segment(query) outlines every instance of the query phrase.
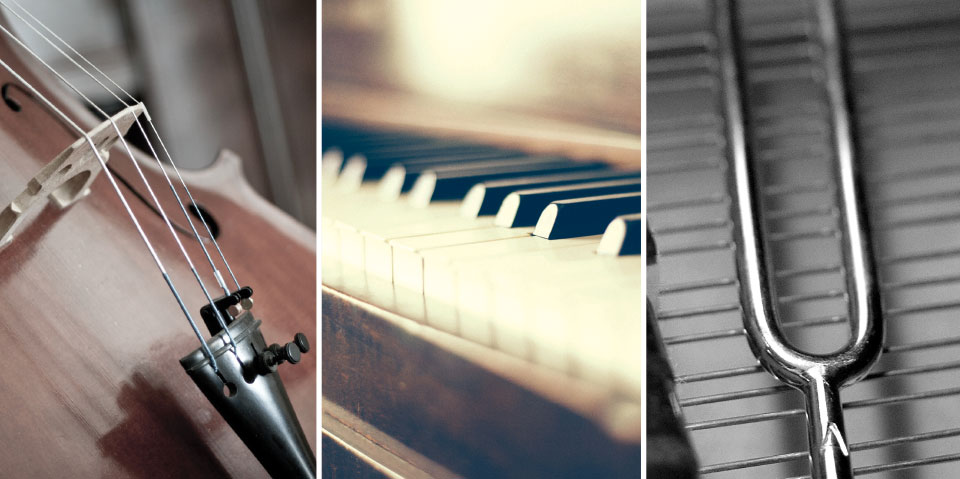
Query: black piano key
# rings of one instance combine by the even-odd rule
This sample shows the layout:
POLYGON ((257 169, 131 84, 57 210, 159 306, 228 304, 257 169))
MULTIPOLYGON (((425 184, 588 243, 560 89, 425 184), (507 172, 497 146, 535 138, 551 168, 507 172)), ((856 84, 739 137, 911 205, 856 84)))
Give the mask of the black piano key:
POLYGON ((605 180, 640 178, 640 171, 599 170, 555 175, 537 176, 483 182, 473 186, 465 197, 461 212, 464 217, 472 218, 496 214, 507 195, 512 192, 525 189, 569 185, 605 180))
POLYGON ((463 167, 441 168, 426 170, 419 176, 410 192, 410 201, 414 206, 423 207, 434 201, 462 199, 472 186, 483 181, 506 178, 528 176, 539 174, 594 170, 607 168, 602 162, 578 162, 567 159, 555 158, 529 157, 517 162, 490 167, 478 168, 463 167))
POLYGON ((406 146, 375 151, 370 151, 355 155, 347 159, 340 176, 340 181, 344 187, 357 187, 360 183, 381 178, 394 163, 404 160, 423 159, 468 154, 497 154, 500 150, 492 147, 446 142, 440 142, 429 145, 406 146))
POLYGON ((403 134, 391 133, 376 133, 378 134, 352 136, 331 138, 323 137, 323 174, 326 181, 337 179, 347 164, 350 158, 365 151, 374 150, 381 150, 391 148, 427 148, 436 144, 437 140, 403 134))
POLYGON ((350 158, 356 155, 361 155, 371 151, 382 151, 392 149, 429 148, 437 143, 435 139, 419 138, 413 138, 400 136, 398 137, 382 138, 374 140, 355 142, 344 142, 340 144, 340 148, 345 152, 345 158, 350 158))
POLYGON ((635 192, 562 200, 551 202, 542 212, 534 230, 534 235, 548 239, 561 239, 594 235, 602 233, 610 221, 620 215, 641 212, 641 192, 635 192))
MULTIPOLYGON (((423 153, 440 150, 456 151, 465 147, 470 148, 476 148, 481 146, 457 141, 433 138, 431 139, 415 139, 404 141, 393 142, 377 145, 373 145, 365 143, 356 145, 359 148, 363 148, 356 153, 374 161, 382 159, 390 159, 396 157, 406 157, 410 154, 423 153)), ((490 148, 488 145, 484 148, 490 148)))
POLYGON ((364 141, 375 140, 392 136, 399 136, 395 133, 391 133, 374 131, 368 131, 349 129, 331 127, 323 124, 321 134, 322 134, 321 143, 324 149, 349 143, 359 143, 364 141))
POLYGON ((495 219, 495 225, 509 227, 516 227, 535 226, 544 208, 552 202, 560 200, 623 193, 640 193, 642 182, 639 177, 619 180, 613 180, 515 191, 507 195, 500 207, 495 219))
POLYGON ((494 154, 486 152, 452 156, 448 157, 427 158, 401 161, 393 164, 382 177, 379 189, 380 196, 387 200, 395 200, 412 188, 418 176, 424 171, 437 168, 470 164, 471 167, 486 166, 491 166, 524 157, 524 155, 518 152, 505 151, 494 154))
POLYGON ((625 255, 635 255, 641 253, 641 242, 644 235, 644 229, 642 225, 640 212, 616 217, 613 221, 611 221, 605 230, 597 251, 598 254, 618 256, 625 255))
POLYGON ((349 132, 335 131, 329 131, 325 129, 323 133, 322 144, 323 151, 333 148, 342 149, 348 156, 367 150, 383 149, 394 146, 435 143, 437 139, 404 133, 388 132, 356 131, 349 132))

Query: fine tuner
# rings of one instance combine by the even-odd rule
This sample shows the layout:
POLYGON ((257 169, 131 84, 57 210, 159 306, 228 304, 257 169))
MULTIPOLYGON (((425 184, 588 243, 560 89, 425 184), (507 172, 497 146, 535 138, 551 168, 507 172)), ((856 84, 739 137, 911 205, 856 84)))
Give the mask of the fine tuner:
POLYGON ((251 311, 253 290, 248 285, 201 307, 201 316, 213 339, 207 342, 220 369, 215 370, 201 347, 180 360, 181 364, 200 389, 271 474, 275 477, 309 477, 315 466, 312 452, 300 426, 277 371, 279 365, 285 362, 296 365, 301 359, 301 354, 311 350, 306 334, 296 333, 294 340, 282 346, 276 343, 268 345, 259 328, 261 321, 254 318, 251 311), (226 321, 226 331, 222 328, 217 318, 217 311, 226 321), (231 335, 236 346, 230 344, 231 335))
MULTIPOLYGON (((256 350, 256 361, 252 364, 244 366, 248 368, 248 374, 269 374, 277 371, 277 366, 288 361, 291 365, 298 364, 301 360, 301 354, 310 352, 310 344, 306 335, 301 332, 297 332, 292 341, 282 345, 274 343, 261 350, 256 350)), ((226 319, 228 327, 239 317, 253 308, 252 287, 246 286, 214 300, 213 304, 226 319)), ((208 304, 201 308, 201 316, 211 335, 219 334, 222 330, 218 323, 212 306, 208 304)))

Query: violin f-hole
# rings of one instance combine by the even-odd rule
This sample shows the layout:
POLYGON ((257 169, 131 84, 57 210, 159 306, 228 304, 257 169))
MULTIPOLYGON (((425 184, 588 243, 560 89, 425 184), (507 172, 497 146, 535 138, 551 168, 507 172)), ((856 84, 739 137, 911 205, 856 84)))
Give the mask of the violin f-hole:
POLYGON ((15 112, 19 112, 22 110, 22 106, 20 103, 10 96, 9 88, 13 87, 18 90, 22 93, 27 94, 24 90, 15 84, 11 83, 5 83, 0 89, 0 96, 8 107, 15 112))
POLYGON ((218 239, 220 234, 220 228, 218 223, 209 211, 197 203, 192 202, 187 205, 187 208, 190 214, 197 219, 203 221, 209 228, 211 236, 215 239, 218 239))

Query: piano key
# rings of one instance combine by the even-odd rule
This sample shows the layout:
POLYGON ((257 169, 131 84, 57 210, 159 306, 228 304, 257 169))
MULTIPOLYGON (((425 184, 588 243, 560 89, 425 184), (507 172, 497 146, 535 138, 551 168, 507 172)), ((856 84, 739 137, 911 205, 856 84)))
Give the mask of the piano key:
POLYGON ((338 134, 325 132, 322 141, 324 152, 331 148, 339 148, 345 150, 351 154, 358 153, 365 149, 377 149, 400 145, 421 144, 435 143, 436 139, 407 134, 387 133, 357 134, 338 134))
POLYGON ((433 249, 487 242, 511 238, 530 237, 531 228, 506 230, 501 228, 491 227, 487 228, 394 239, 389 242, 393 252, 393 276, 395 284, 422 293, 424 289, 424 271, 422 254, 426 251, 433 249))
POLYGON ((597 236, 552 241, 530 235, 530 229, 507 230, 496 228, 502 231, 522 231, 526 234, 499 240, 465 244, 457 244, 423 250, 421 251, 424 267, 423 290, 425 295, 443 298, 452 298, 456 296, 453 289, 456 284, 455 270, 464 265, 468 265, 475 261, 485 262, 506 260, 513 256, 526 254, 549 255, 568 247, 583 247, 591 245, 595 246, 601 237, 597 236))
MULTIPOLYGON (((483 344, 491 344, 495 339, 492 335, 495 331, 490 322, 492 298, 494 285, 505 275, 525 276, 545 284, 556 284, 549 275, 537 279, 536 270, 551 270, 543 267, 543 259, 560 258, 567 263, 577 259, 593 263, 598 257, 593 253, 599 238, 595 237, 561 241, 556 243, 534 237, 508 239, 440 248, 426 251, 422 254, 424 271, 424 290, 428 306, 428 316, 435 311, 430 311, 429 306, 444 300, 457 299, 456 304, 440 311, 443 316, 458 315, 456 334, 483 344), (491 273, 495 281, 464 283, 459 276, 471 273, 491 273), (463 314, 461 301, 473 301, 483 310, 483 314, 463 314), (564 248, 551 248, 551 244, 563 244, 564 248)), ((527 285, 506 289, 511 296, 508 300, 516 305, 508 321, 515 324, 528 306, 535 306, 527 293, 533 286, 527 285)), ((606 277, 599 282, 621 282, 618 271, 607 268, 602 272, 606 277)), ((639 278, 639 270, 630 269, 630 273, 639 278)), ((503 347, 505 338, 499 338, 497 347, 503 347)), ((516 341, 514 346, 522 348, 524 341, 516 341)), ((597 270, 583 271, 587 274, 596 274, 597 270)), ((443 322, 444 318, 435 318, 437 322, 443 322)))
MULTIPOLYGON (((550 269, 534 251, 521 258, 515 256, 494 261, 499 266, 501 261, 510 274, 509 287, 503 287, 498 275, 485 282, 488 288, 476 288, 473 283, 459 289, 462 297, 488 297, 499 306, 496 315, 478 318, 457 310, 459 305, 444 304, 430 296, 424 297, 426 324, 481 344, 485 344, 564 372, 577 375, 606 384, 616 384, 635 392, 639 387, 640 356, 636 354, 634 325, 639 321, 639 306, 631 299, 639 286, 642 258, 638 257, 631 263, 622 262, 617 269, 611 261, 624 261, 618 258, 604 259, 593 254, 597 240, 594 236, 593 244, 580 248, 569 247, 568 264, 556 272, 566 278, 574 278, 569 282, 551 282, 550 269), (521 281, 519 272, 535 271, 533 286, 521 281), (597 313, 607 318, 601 324, 596 322, 597 313), (432 308, 437 305, 444 306, 439 311, 432 308), (478 292, 484 289, 493 289, 485 293, 478 292)), ((477 260, 469 263, 486 266, 491 262, 477 260)), ((403 290, 397 290, 397 296, 401 298, 403 290)))
POLYGON ((457 167, 451 168, 440 168, 424 171, 417 179, 409 195, 411 204, 417 207, 424 207, 434 201, 443 200, 462 199, 473 185, 483 181, 541 174, 548 172, 569 172, 604 169, 607 165, 597 162, 577 162, 565 159, 534 157, 522 162, 482 168, 457 167))
POLYGON ((390 240, 409 237, 420 237, 425 235, 450 233, 466 231, 489 229, 490 224, 466 223, 453 213, 453 209, 433 213, 440 217, 428 220, 419 219, 374 225, 370 225, 365 228, 354 228, 344 223, 340 229, 339 242, 344 261, 357 265, 385 279, 392 280, 393 263, 396 247, 390 240))
MULTIPOLYGON (((344 263, 363 269, 377 276, 392 280, 393 247, 389 241, 399 238, 416 237, 477 229, 495 229, 491 220, 470 220, 458 216, 459 205, 451 202, 436 203, 425 209, 410 208, 406 203, 384 203, 377 198, 373 185, 366 185, 355 193, 349 194, 351 201, 339 201, 336 208, 325 208, 324 224, 331 220, 336 231, 335 242, 344 263)), ((324 231, 324 239, 331 235, 324 231)), ((325 194, 325 204, 330 204, 325 194)))
POLYGON ((516 191, 508 194, 502 203, 495 219, 495 225, 508 227, 532 226, 536 224, 544 208, 554 201, 568 199, 620 193, 640 193, 642 182, 638 177, 628 179, 597 182, 516 191))
POLYGON ((597 170, 599 171, 591 171, 548 175, 489 181, 474 185, 468 192, 464 198, 461 213, 464 217, 474 217, 496 214, 502 202, 508 194, 518 190, 533 188, 539 188, 568 185, 604 180, 631 179, 640 179, 640 171, 597 170))
MULTIPOLYGON (((516 255, 499 259, 490 258, 462 263, 458 268, 458 303, 461 325, 486 321, 496 345, 514 354, 531 355, 539 362, 560 369, 565 369, 570 358, 573 325, 583 318, 595 318, 598 305, 605 302, 611 308, 609 317, 640 318, 640 306, 631 300, 640 287, 640 272, 644 261, 639 256, 627 258, 600 257, 595 254, 596 240, 591 244, 554 250, 547 254, 516 255), (587 292, 594 299, 586 301, 576 296, 577 291, 587 292)), ((593 326, 605 329, 611 325, 607 322, 600 326, 593 320, 593 326)), ((603 354, 600 350, 588 354, 603 354)), ((482 331, 475 323, 472 328, 482 331)), ((608 343, 605 348, 616 347, 608 343)))
POLYGON ((591 235, 601 233, 612 219, 621 214, 638 213, 641 209, 641 192, 635 192, 555 201, 544 209, 535 227, 534 235, 550 239, 557 239, 591 235))
POLYGON ((395 201, 404 193, 408 192, 413 186, 416 180, 422 172, 430 169, 457 166, 468 166, 472 168, 494 166, 517 160, 524 157, 523 153, 506 151, 493 154, 487 153, 462 155, 451 157, 428 158, 408 161, 397 162, 389 168, 380 181, 380 194, 383 199, 389 201, 395 201))
POLYGON ((324 148, 335 146, 341 147, 346 146, 352 147, 361 146, 376 146, 381 145, 420 142, 430 142, 437 141, 437 138, 424 136, 420 134, 405 132, 360 129, 349 127, 322 125, 322 144, 324 148))
POLYGON ((321 180, 325 185, 333 183, 338 178, 343 161, 343 151, 339 148, 334 147, 324 151, 321 158, 321 180))
MULTIPOLYGON (((586 248, 591 252, 595 247, 599 237, 579 238, 555 242, 528 235, 527 236, 475 243, 454 245, 420 251, 423 264, 423 293, 430 305, 428 313, 437 315, 437 304, 446 303, 446 309, 439 311, 440 314, 460 316, 457 306, 457 299, 461 292, 459 273, 472 268, 487 267, 492 263, 511 262, 530 255, 539 256, 549 256, 567 248, 586 248)), ((460 321, 459 334, 482 344, 490 344, 492 339, 489 335, 489 329, 486 325, 487 317, 479 320, 460 321)), ((478 298, 490 298, 490 292, 471 288, 463 293, 471 297, 474 302, 478 298)))
POLYGON ((624 255, 635 255, 641 253, 641 240, 644 235, 644 227, 641 221, 641 213, 636 213, 616 217, 608 226, 604 233, 597 251, 598 254, 619 256, 624 255))
POLYGON ((347 159, 340 176, 338 186, 348 190, 357 188, 362 182, 381 178, 391 165, 398 161, 441 157, 468 154, 488 154, 492 156, 498 154, 501 150, 485 146, 481 146, 450 142, 437 142, 429 145, 405 145, 355 154, 347 159))
POLYGON ((323 153, 335 149, 341 151, 345 160, 357 154, 362 154, 366 151, 376 151, 393 148, 402 148, 411 149, 419 147, 429 147, 438 143, 436 139, 407 134, 383 133, 372 135, 362 135, 334 136, 324 133, 323 144, 323 153))

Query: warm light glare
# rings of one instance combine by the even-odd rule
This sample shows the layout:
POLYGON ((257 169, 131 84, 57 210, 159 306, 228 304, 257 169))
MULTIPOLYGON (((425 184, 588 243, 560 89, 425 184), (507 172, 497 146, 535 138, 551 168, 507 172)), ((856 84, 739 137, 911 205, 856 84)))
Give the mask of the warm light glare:
POLYGON ((634 31, 640 35, 641 12, 637 0, 616 0, 600 2, 497 0, 478 2, 441 0, 408 0, 395 2, 401 61, 406 81, 426 91, 452 99, 495 102, 520 98, 542 87, 548 73, 543 56, 550 52, 580 42, 592 42, 613 35, 623 38, 625 32, 634 31))

